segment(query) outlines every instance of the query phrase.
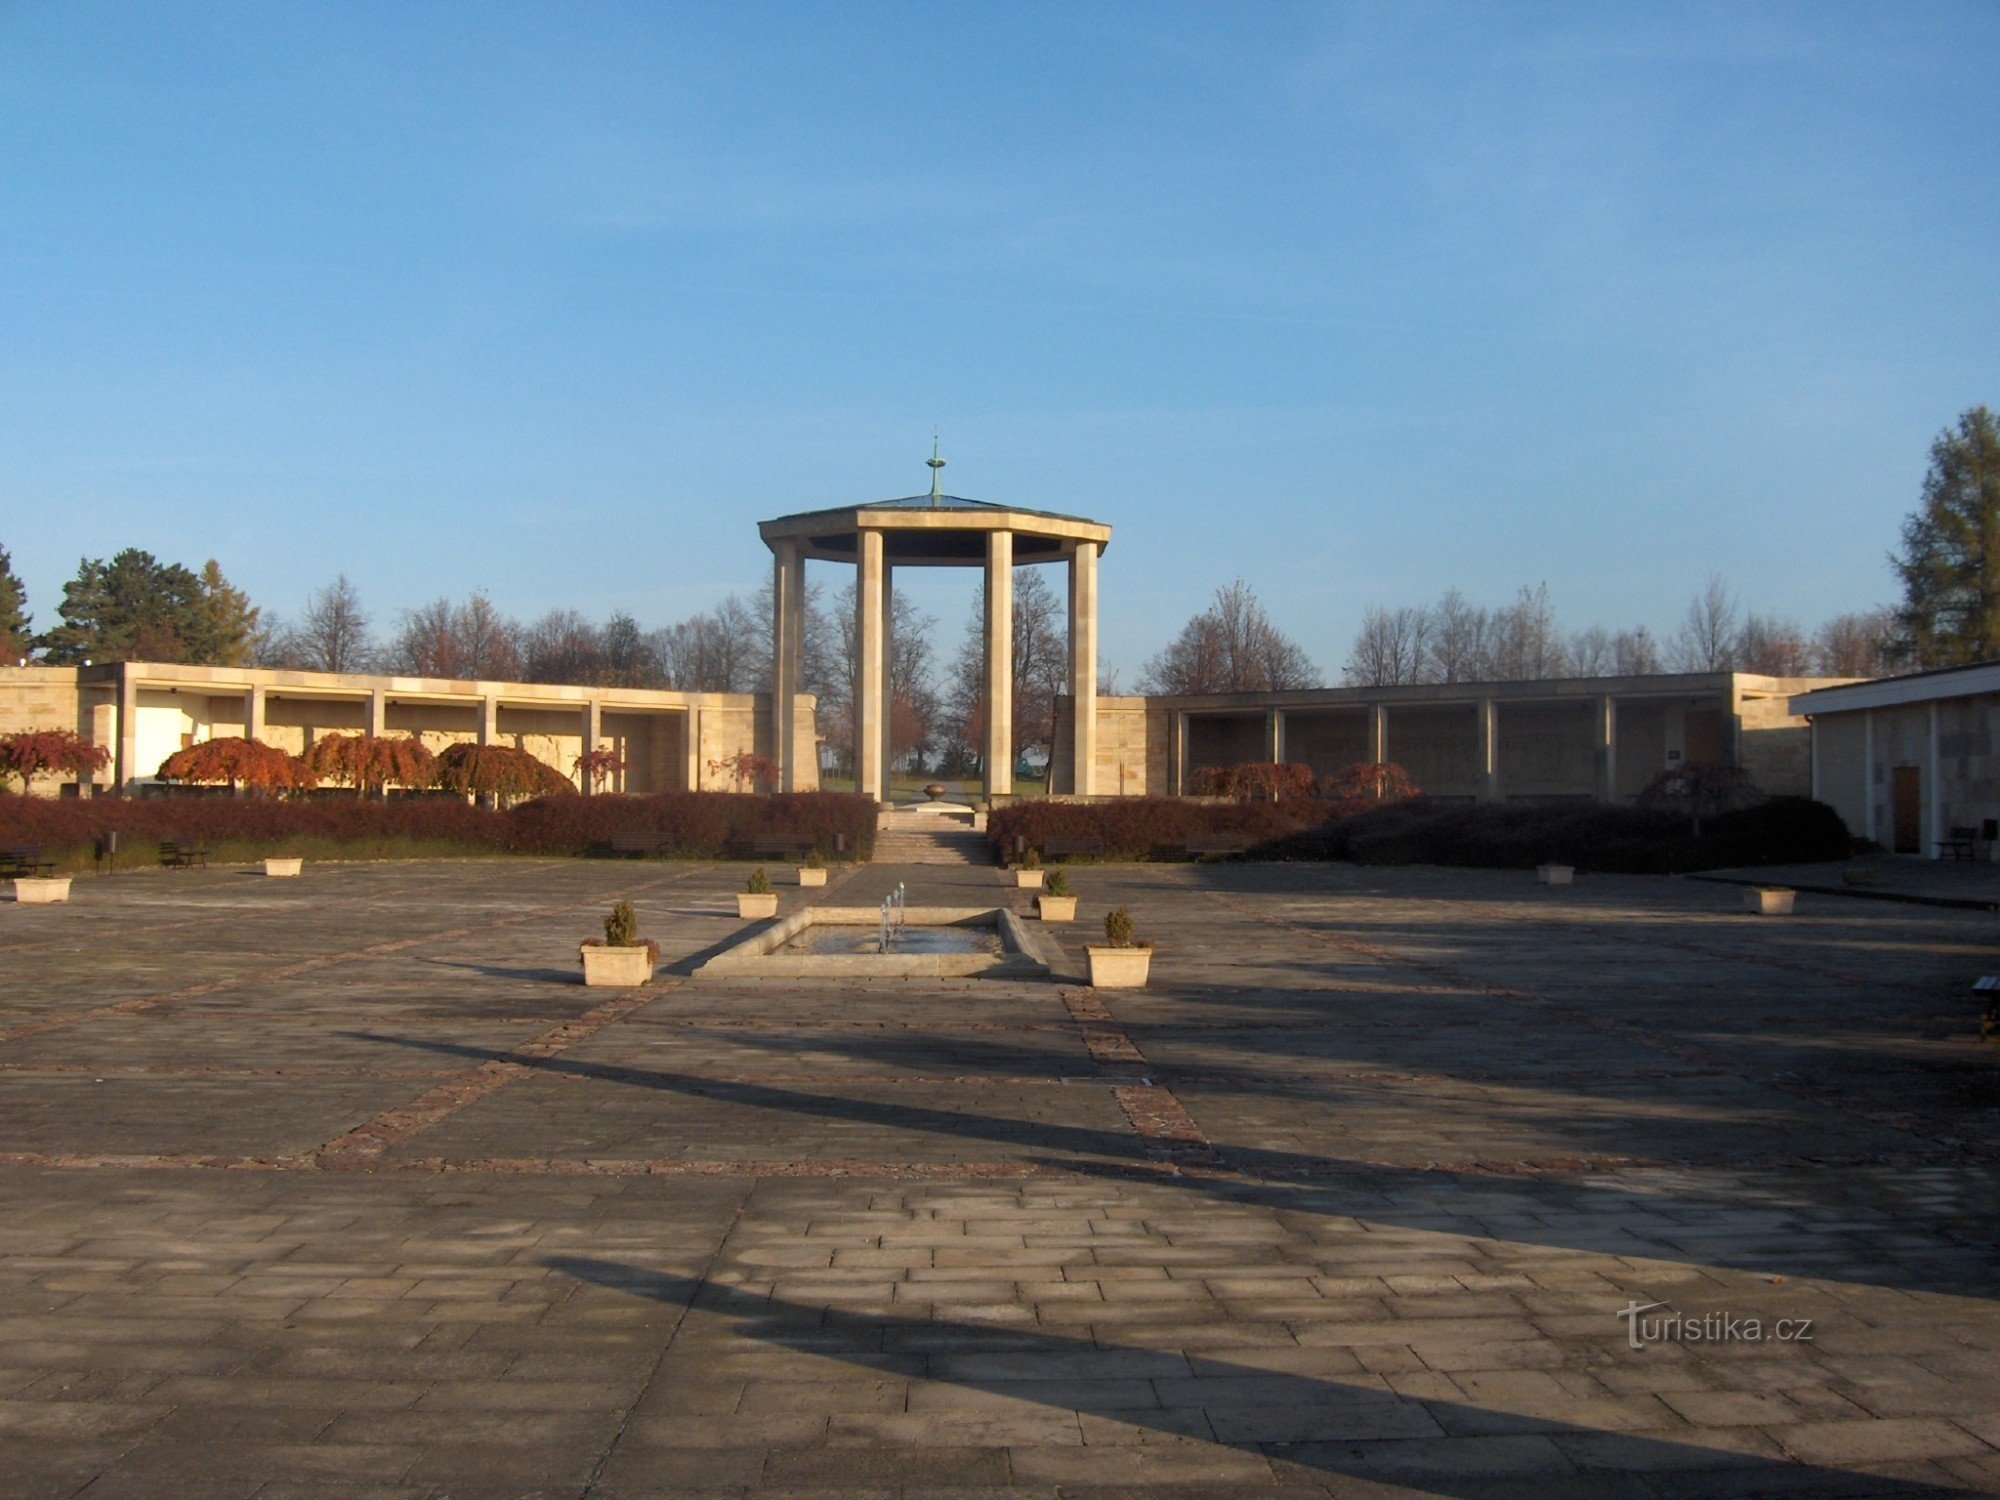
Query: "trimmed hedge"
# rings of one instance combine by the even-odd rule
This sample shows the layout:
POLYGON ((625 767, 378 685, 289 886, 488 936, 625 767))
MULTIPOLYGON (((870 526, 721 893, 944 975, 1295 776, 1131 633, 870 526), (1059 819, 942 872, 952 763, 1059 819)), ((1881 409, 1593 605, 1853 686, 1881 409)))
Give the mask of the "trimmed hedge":
POLYGON ((1037 800, 1016 803, 994 811, 989 817, 988 840, 997 862, 1011 858, 1017 836, 1042 856, 1050 839, 1096 839, 1103 849, 1095 858, 1124 861, 1186 856, 1170 852, 1188 839, 1247 834, 1259 847, 1322 821, 1327 816, 1327 804, 1310 799, 1218 804, 1163 798, 1141 798, 1089 803, 1075 803, 1037 800))
POLYGON ((98 839, 111 831, 120 834, 122 864, 151 860, 159 840, 199 842, 221 859, 297 854, 328 858, 436 857, 491 854, 580 855, 619 832, 634 830, 669 834, 679 857, 712 858, 758 834, 798 835, 830 855, 843 834, 849 858, 866 858, 874 847, 875 805, 869 798, 812 792, 770 796, 682 791, 651 796, 570 796, 533 800, 502 812, 450 797, 301 800, 213 797, 50 799, 0 795, 0 846, 37 846, 69 868, 87 867, 98 839))
POLYGON ((1544 863, 1563 863, 1601 872, 1670 873, 1748 865, 1828 861, 1848 858, 1853 842, 1838 814, 1822 803, 1784 797, 1704 819, 1700 839, 1693 838, 1685 813, 1592 804, 1438 804, 1418 799, 1357 809, 1317 802, 1211 805, 1162 798, 1086 804, 1023 802, 993 813, 988 837, 997 860, 1011 856, 1017 834, 1040 854, 1049 839, 1099 839, 1106 861, 1187 857, 1172 851, 1188 839, 1247 833, 1257 841, 1244 858, 1526 869, 1544 863))

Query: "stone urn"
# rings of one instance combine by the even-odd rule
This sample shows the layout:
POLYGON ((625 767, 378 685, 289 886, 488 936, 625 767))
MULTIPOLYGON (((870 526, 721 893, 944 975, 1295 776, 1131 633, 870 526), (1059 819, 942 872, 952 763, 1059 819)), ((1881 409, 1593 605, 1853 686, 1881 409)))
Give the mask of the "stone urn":
POLYGON ((778 900, 776 892, 757 893, 739 892, 736 897, 740 919, 746 920, 770 918, 776 915, 778 900))
POLYGON ((1152 950, 1148 947, 1129 946, 1125 947, 1086 945, 1089 985, 1098 988, 1142 988, 1148 981, 1152 950))
POLYGON ((935 782, 925 785, 923 790, 928 799, 933 802, 941 800, 945 796, 946 788, 942 783, 935 782))
POLYGON ((25 904, 43 904, 67 902, 70 894, 71 877, 17 877, 13 882, 16 903, 25 904))
POLYGON ((585 942, 580 948, 585 986, 629 988, 650 983, 657 960, 657 947, 651 940, 628 946, 614 946, 598 942, 585 942))
POLYGON ((1079 897, 1073 895, 1057 896, 1044 893, 1036 898, 1040 919, 1044 922, 1066 923, 1074 920, 1079 897))
POLYGON ((281 878, 300 877, 304 860, 300 857, 289 858, 266 858, 263 862, 263 871, 266 877, 281 878))
POLYGON ((1547 885, 1569 885, 1573 883, 1575 872, 1574 866, 1559 864, 1544 864, 1537 867, 1537 877, 1540 882, 1547 885))
POLYGON ((1753 914, 1766 915, 1793 915, 1796 892, 1792 888, 1774 887, 1757 887, 1746 890, 1743 897, 1745 910, 1753 914))

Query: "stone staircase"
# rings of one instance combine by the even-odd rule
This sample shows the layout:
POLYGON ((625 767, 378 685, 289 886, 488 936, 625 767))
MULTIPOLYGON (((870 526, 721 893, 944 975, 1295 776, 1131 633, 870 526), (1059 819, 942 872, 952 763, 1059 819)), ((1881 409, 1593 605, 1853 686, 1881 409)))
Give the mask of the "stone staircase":
POLYGON ((955 815, 927 805, 880 812, 873 859, 877 864, 990 865, 992 861, 985 835, 972 830, 961 811, 955 815))

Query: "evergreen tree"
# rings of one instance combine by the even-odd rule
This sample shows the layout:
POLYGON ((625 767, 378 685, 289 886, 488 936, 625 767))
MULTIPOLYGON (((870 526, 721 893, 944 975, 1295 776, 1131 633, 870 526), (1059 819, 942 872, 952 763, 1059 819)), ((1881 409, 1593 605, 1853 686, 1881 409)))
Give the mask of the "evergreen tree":
POLYGON ((66 584, 59 612, 63 623, 37 638, 50 663, 75 666, 86 661, 142 660, 178 663, 194 662, 190 643, 200 644, 203 634, 203 581, 181 564, 162 564, 143 550, 127 549, 109 561, 82 559, 77 576, 66 584))
POLYGON ((25 590, 12 570, 10 556, 4 547, 0 547, 0 665, 13 665, 25 657, 31 643, 28 627, 29 617, 25 608, 25 590))
POLYGON ((1963 413, 1954 428, 1947 428, 1933 444, 1920 507, 1904 521, 1901 551, 1890 558, 1904 584, 1904 603, 1897 613, 1906 651, 1922 669, 2000 658, 2000 421, 1983 405, 1963 413))
POLYGON ((236 666, 249 664, 256 644, 259 612, 245 593, 228 584, 216 560, 210 558, 200 574, 200 599, 192 612, 187 660, 202 665, 236 666))

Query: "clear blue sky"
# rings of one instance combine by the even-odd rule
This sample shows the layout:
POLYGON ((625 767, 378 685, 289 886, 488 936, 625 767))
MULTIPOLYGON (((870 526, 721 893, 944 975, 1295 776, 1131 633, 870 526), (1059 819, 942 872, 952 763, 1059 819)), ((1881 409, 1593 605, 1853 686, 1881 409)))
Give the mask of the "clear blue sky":
MULTIPOLYGON (((1427 600, 1453 584, 1492 604, 1545 579, 1565 624, 1670 625, 1708 573, 1722 571, 1750 604, 1811 623, 1895 596, 1886 562, 1938 431, 1969 404, 2000 404, 2000 5, 772 5, 10 4, 0 18, 0 529, 43 627, 78 559, 134 545, 195 566, 206 556, 278 613, 344 570, 378 614, 478 587, 524 618, 559 604, 665 624, 765 576, 758 518, 923 489, 932 427, 942 429, 952 491, 1109 520, 1103 650, 1129 681, 1214 586, 1240 574, 1332 677, 1366 605, 1427 600)), ((924 595, 957 641, 973 577, 951 574, 924 595)))

